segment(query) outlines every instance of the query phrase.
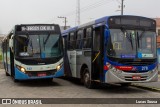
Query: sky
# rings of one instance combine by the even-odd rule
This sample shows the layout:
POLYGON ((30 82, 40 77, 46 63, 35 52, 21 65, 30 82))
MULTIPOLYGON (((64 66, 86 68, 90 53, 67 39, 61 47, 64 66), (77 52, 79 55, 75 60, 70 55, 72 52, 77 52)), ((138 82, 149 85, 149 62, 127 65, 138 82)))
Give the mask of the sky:
MULTIPOLYGON (((58 16, 62 16, 67 17, 67 25, 73 27, 76 25, 76 9, 77 5, 76 0, 0 0, 0 34, 7 34, 12 29, 14 25, 19 24, 50 24, 54 23, 59 25, 64 26, 64 20, 60 18, 58 18, 58 16)), ((120 15, 120 9, 119 7, 121 0, 80 0, 81 14, 80 13, 81 19, 81 24, 106 16, 115 15, 120 15)), ((124 0, 124 4, 125 6, 124 11, 124 15, 134 15, 143 16, 151 18, 156 18, 160 17, 160 11, 159 13, 160 7, 160 0, 124 0)))

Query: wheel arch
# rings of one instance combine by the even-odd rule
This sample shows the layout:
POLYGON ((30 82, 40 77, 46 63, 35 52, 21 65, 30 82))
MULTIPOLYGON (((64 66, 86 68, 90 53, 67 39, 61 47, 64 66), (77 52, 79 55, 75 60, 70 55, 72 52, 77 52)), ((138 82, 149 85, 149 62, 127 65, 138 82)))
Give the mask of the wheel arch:
POLYGON ((81 66, 80 75, 81 80, 83 77, 84 69, 89 67, 86 65, 88 64, 84 64, 81 66))

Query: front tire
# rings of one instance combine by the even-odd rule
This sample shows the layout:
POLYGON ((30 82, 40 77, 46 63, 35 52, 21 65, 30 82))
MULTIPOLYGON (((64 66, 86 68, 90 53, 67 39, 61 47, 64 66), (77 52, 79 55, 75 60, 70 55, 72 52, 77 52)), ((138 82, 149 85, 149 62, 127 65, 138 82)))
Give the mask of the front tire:
POLYGON ((90 89, 94 88, 94 84, 92 80, 91 82, 90 75, 88 68, 85 68, 84 71, 83 78, 83 82, 85 86, 85 87, 90 89))
POLYGON ((10 76, 6 71, 5 72, 6 76, 10 76))
POLYGON ((11 74, 11 76, 14 82, 18 82, 20 81, 15 78, 15 73, 14 69, 12 69, 11 74))

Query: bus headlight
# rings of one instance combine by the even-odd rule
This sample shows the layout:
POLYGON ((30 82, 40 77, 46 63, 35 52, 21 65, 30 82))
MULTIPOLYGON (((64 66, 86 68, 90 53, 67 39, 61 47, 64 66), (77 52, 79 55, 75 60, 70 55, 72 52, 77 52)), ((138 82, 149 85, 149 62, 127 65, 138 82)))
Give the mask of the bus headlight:
POLYGON ((24 74, 26 72, 25 68, 21 67, 20 72, 21 70, 24 74))
POLYGON ((61 64, 59 64, 56 68, 57 71, 60 70, 63 64, 62 62, 61 64))
POLYGON ((114 67, 113 66, 111 70, 113 70, 111 71, 117 74, 121 74, 122 72, 122 70, 117 69, 114 67))
POLYGON ((24 73, 26 73, 26 72, 25 68, 17 65, 16 67, 19 68, 17 69, 24 73))
POLYGON ((60 70, 61 66, 59 65, 56 67, 57 71, 60 70))
POLYGON ((122 72, 122 71, 117 69, 116 72, 117 74, 121 74, 122 72))
POLYGON ((116 72, 116 68, 114 67, 113 66, 111 70, 114 72, 116 72))
POLYGON ((156 68, 152 70, 152 73, 157 71, 157 66, 156 68))

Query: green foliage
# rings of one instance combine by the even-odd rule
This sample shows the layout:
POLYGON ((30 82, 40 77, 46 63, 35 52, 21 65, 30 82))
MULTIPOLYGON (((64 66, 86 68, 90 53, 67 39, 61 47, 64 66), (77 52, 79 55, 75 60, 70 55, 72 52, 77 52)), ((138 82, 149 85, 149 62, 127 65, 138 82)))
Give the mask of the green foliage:
POLYGON ((2 55, 0 55, 0 61, 2 61, 2 55))

